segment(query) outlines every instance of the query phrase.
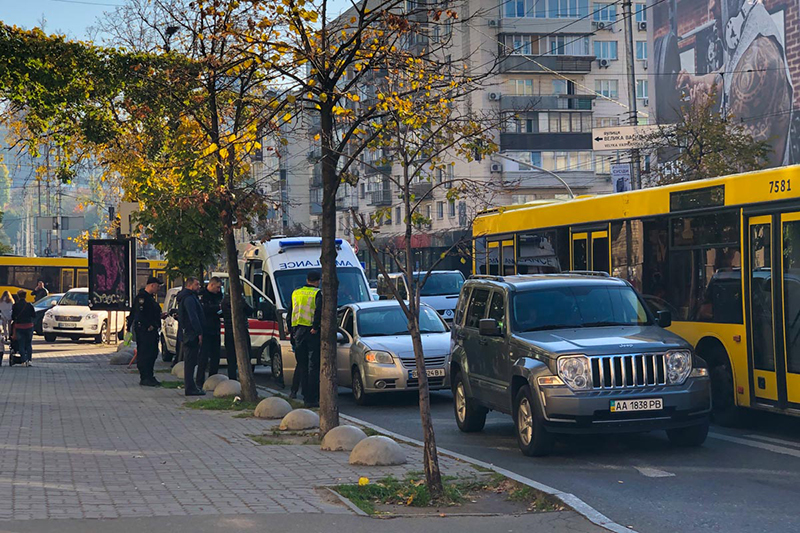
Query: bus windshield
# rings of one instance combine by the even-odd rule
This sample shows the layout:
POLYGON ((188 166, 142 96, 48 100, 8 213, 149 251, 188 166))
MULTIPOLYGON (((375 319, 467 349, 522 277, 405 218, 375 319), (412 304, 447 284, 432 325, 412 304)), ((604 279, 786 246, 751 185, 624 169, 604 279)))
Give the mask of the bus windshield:
POLYGON ((88 292, 77 292, 69 291, 62 297, 58 304, 64 306, 88 306, 89 301, 88 296, 88 292))
MULTIPOLYGON (((339 281, 338 300, 338 306, 371 300, 371 295, 365 281, 361 270, 353 267, 337 268, 337 273, 339 281)), ((275 271, 275 280, 283 305, 288 306, 291 301, 291 295, 294 290, 306 284, 307 273, 315 269, 293 269, 275 271)))
POLYGON ((568 286, 525 291, 515 294, 513 302, 513 319, 515 331, 520 332, 589 327, 646 325, 651 323, 644 306, 634 290, 629 287, 595 286, 568 286))
MULTIPOLYGON (((464 276, 459 272, 434 272, 431 273, 421 290, 421 296, 434 296, 455 295, 459 294, 464 283, 464 276)), ((425 279, 425 274, 415 274, 415 281, 420 282, 425 279)))

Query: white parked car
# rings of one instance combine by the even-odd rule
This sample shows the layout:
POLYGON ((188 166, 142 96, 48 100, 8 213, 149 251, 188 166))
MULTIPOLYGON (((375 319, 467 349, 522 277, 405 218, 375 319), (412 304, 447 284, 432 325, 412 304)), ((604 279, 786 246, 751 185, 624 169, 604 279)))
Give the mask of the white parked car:
POLYGON ((91 310, 88 305, 88 288, 76 288, 65 293, 55 306, 45 313, 42 322, 44 337, 47 342, 53 342, 59 337, 64 337, 76 340, 83 338, 93 338, 97 342, 103 342, 107 332, 110 328, 111 333, 119 335, 124 332, 125 322, 128 313, 91 310))

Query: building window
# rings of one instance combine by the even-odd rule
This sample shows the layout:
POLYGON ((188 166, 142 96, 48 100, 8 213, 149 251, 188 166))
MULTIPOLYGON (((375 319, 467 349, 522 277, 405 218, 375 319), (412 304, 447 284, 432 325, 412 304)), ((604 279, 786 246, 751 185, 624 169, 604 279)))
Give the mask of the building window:
POLYGON ((531 152, 531 161, 533 165, 551 171, 582 171, 587 172, 591 171, 594 165, 593 154, 591 151, 562 151, 558 152, 531 152))
POLYGON ((508 92, 510 95, 523 96, 531 96, 534 94, 533 89, 533 80, 518 80, 512 79, 507 81, 508 92))
POLYGON ((437 220, 438 218, 440 220, 444 218, 444 202, 439 201, 441 202, 437 202, 437 220))
POLYGON ((594 165, 596 175, 597 174, 611 174, 611 165, 613 157, 608 155, 595 154, 594 165))
POLYGON ((595 80, 595 92, 607 98, 614 99, 616 100, 618 97, 618 80, 604 80, 595 80))
POLYGON ((426 218, 430 221, 432 218, 432 207, 430 204, 426 206, 426 218))
POLYGON ((456 215, 456 207, 455 200, 449 200, 448 205, 448 216, 453 219, 456 215))
POLYGON ((635 6, 635 18, 636 22, 647 22, 647 9, 646 4, 642 3, 636 3, 635 6))
POLYGON ((505 53, 513 55, 536 55, 540 54, 539 41, 539 37, 534 35, 505 35, 505 53))
POLYGON ((593 20, 600 22, 616 22, 616 4, 606 4, 594 3, 593 6, 593 20))
POLYGON ((648 80, 636 80, 636 98, 641 99, 648 98, 648 80))
POLYGON ((592 113, 549 112, 549 113, 542 112, 537 114, 531 114, 530 116, 538 115, 537 120, 533 120, 529 123, 524 124, 525 127, 531 126, 534 131, 529 131, 526 133, 570 133, 591 132, 592 128, 592 113))
POLYGON ((506 18, 571 18, 588 17, 589 13, 589 0, 510 0, 505 3, 503 13, 506 18))
POLYGON ((594 41, 594 50, 595 56, 599 59, 618 60, 618 45, 617 41, 594 41))
POLYGON ((542 165, 542 153, 540 152, 531 152, 530 155, 530 160, 532 164, 536 167, 541 167, 542 165))
POLYGON ((400 224, 402 221, 402 215, 401 206, 400 208, 399 206, 395 208, 395 224, 400 224))
POLYGON ((549 37, 549 51, 550 55, 561 55, 586 56, 590 56, 590 40, 588 36, 572 35, 561 34, 549 37))
POLYGON ((569 94, 569 86, 567 80, 561 79, 553 79, 552 82, 552 95, 560 95, 569 94))
POLYGON ((600 128, 615 127, 619 125, 619 117, 599 117, 595 119, 595 127, 600 128))
POLYGON ((636 41, 636 60, 647 60, 648 58, 647 41, 636 41))
POLYGON ((448 169, 447 180, 444 185, 444 189, 449 189, 453 187, 454 179, 455 179, 454 172, 454 165, 452 164, 448 165, 448 169))
POLYGON ((529 201, 529 197, 528 195, 520 194, 514 194, 516 195, 512 195, 512 204, 516 205, 523 204, 527 203, 529 201))
POLYGON ((365 199, 366 193, 366 187, 364 183, 360 183, 362 184, 359 184, 359 198, 361 199, 365 199))

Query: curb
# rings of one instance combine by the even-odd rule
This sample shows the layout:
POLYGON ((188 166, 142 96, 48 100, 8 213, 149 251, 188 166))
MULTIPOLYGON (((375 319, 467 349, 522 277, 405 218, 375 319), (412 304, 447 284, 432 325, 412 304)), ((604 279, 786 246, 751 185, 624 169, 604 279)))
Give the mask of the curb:
POLYGON ((342 503, 354 513, 359 516, 368 517, 370 516, 352 502, 352 501, 338 493, 338 492, 326 486, 326 490, 333 495, 342 503))
MULTIPOLYGON (((634 529, 623 526, 613 521, 573 494, 567 493, 505 469, 437 446, 439 453, 464 462, 490 470, 559 499, 576 512, 584 517, 592 523, 615 533, 637 533, 634 529)), ((424 447, 424 443, 420 441, 391 431, 349 415, 339 413, 340 418, 374 430, 407 444, 424 447)), ((273 394, 282 394, 281 392, 258 384, 257 387, 273 394)), ((359 514, 364 512, 359 509, 359 514)))

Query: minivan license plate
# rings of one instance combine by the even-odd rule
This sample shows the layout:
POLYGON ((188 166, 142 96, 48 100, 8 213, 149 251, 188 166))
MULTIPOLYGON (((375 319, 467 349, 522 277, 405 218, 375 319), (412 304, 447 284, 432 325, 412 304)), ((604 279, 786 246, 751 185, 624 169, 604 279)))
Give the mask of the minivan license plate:
MULTIPOLYGON (((445 369, 427 369, 426 373, 428 377, 444 377, 445 373, 445 369)), ((409 379, 418 379, 419 375, 418 370, 409 370, 409 379)))
POLYGON ((610 412, 625 412, 644 411, 659 410, 663 409, 663 400, 660 398, 655 398, 651 399, 621 400, 610 400, 610 412))

